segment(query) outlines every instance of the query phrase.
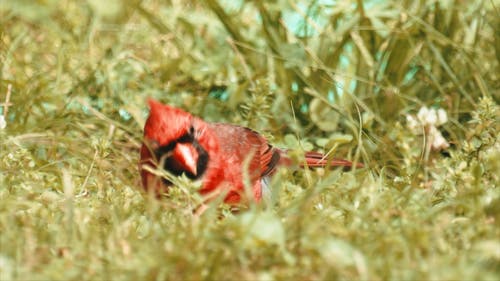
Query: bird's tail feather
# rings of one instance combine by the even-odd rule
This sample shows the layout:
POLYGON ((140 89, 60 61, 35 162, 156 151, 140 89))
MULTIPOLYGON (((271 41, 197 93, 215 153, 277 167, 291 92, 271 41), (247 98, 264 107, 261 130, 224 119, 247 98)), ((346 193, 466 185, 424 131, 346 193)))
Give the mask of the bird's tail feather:
MULTIPOLYGON (((301 167, 336 167, 340 166, 350 168, 354 166, 353 162, 347 160, 334 158, 330 159, 323 154, 318 152, 305 152, 305 163, 301 164, 301 167)), ((356 168, 362 168, 365 166, 361 163, 356 163, 356 168)))

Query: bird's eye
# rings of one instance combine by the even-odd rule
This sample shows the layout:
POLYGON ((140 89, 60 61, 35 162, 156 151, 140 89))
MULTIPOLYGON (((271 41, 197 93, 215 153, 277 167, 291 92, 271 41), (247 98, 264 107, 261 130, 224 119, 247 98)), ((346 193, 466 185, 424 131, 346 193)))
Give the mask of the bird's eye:
POLYGON ((189 131, 177 139, 176 142, 184 143, 191 142, 193 141, 195 137, 194 132, 195 134, 195 130, 193 126, 192 125, 189 129, 189 131))

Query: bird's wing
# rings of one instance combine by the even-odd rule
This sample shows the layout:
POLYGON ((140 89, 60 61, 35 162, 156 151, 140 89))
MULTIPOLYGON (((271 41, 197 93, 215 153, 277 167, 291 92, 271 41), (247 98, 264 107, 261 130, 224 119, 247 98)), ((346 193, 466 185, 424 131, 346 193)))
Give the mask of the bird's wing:
POLYGON ((229 124, 216 123, 212 124, 213 130, 218 135, 221 152, 225 154, 226 158, 231 164, 235 164, 243 165, 247 161, 248 161, 248 168, 253 180, 268 175, 273 172, 281 157, 281 150, 270 145, 265 138, 258 133, 248 128, 229 124), (249 156, 251 160, 246 160, 249 156))

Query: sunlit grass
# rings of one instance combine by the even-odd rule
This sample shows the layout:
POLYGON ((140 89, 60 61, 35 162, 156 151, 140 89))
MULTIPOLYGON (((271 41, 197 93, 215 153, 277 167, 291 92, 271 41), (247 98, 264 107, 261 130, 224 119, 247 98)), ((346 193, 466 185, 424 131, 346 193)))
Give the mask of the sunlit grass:
POLYGON ((499 119, 498 8, 488 1, 437 2, 433 1, 337 1, 330 7, 327 1, 254 2, 229 5, 223 1, 19 1, 12 0, 0 6, 0 280, 201 280, 498 280, 500 276, 500 193, 498 188, 500 164, 499 119), (312 148, 366 164, 366 168, 348 172, 337 170, 279 171, 271 183, 273 198, 236 214, 214 203, 200 218, 192 214, 193 203, 197 201, 196 186, 183 178, 164 200, 157 200, 141 191, 137 166, 143 126, 147 114, 146 97, 151 97, 179 106, 210 121, 230 122, 250 126, 268 137, 274 144, 292 149, 292 157, 312 148), (435 118, 424 107, 446 114, 447 120, 435 118), (433 145, 440 135, 448 145, 433 145))

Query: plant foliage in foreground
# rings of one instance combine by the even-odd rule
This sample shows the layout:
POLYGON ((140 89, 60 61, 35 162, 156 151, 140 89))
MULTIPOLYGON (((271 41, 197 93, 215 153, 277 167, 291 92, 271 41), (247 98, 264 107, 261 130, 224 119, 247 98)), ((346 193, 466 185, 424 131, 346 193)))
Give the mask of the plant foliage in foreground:
POLYGON ((236 280, 386 280, 498 280, 500 276, 500 193, 498 188, 500 164, 499 122, 499 8, 491 1, 247 1, 95 1, 12 1, 0 4, 0 280, 236 280), (277 145, 291 148, 294 156, 312 148, 367 164, 367 168, 350 172, 331 170, 279 171, 272 181, 272 199, 235 215, 216 203, 203 215, 195 218, 190 210, 199 199, 194 184, 181 177, 165 200, 156 200, 141 191, 137 169, 138 153, 146 110, 145 97, 153 97, 184 108, 208 120, 238 123, 257 129, 277 145))

